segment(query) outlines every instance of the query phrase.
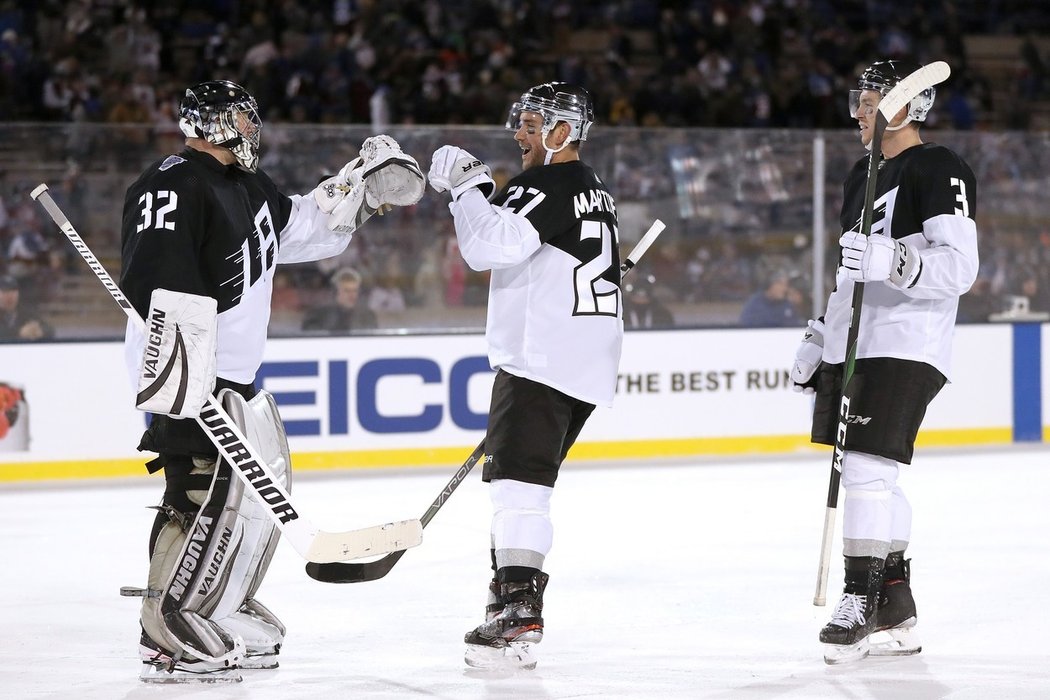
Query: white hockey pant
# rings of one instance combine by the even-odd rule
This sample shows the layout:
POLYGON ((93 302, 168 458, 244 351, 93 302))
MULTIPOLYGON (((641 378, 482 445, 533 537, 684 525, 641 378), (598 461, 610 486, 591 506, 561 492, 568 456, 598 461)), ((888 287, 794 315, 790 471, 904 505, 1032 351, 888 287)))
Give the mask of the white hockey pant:
POLYGON ((885 558, 890 551, 903 551, 909 542, 912 516, 911 506, 897 483, 900 465, 894 460, 865 453, 850 451, 844 454, 841 481, 845 494, 843 509, 843 555, 848 556, 860 556, 885 558))
MULTIPOLYGON (((248 656, 275 653, 285 634, 285 626, 254 598, 271 560, 279 535, 263 506, 250 493, 246 494, 243 482, 230 472, 230 466, 196 459, 194 473, 214 475, 208 492, 189 492, 190 501, 202 505, 188 529, 174 519, 163 525, 155 544, 149 572, 149 590, 159 591, 159 596, 145 598, 140 618, 145 632, 166 650, 202 660, 241 664, 246 650, 248 656)), ((219 400, 288 491, 291 487, 290 456, 282 422, 271 394, 261 390, 249 403, 233 390, 221 391, 219 400)))
POLYGON ((553 540, 553 528, 550 516, 550 502, 553 488, 509 479, 496 479, 490 482, 490 496, 493 507, 493 517, 491 527, 491 540, 497 567, 516 566, 529 567, 542 570, 545 557, 550 551, 553 540))

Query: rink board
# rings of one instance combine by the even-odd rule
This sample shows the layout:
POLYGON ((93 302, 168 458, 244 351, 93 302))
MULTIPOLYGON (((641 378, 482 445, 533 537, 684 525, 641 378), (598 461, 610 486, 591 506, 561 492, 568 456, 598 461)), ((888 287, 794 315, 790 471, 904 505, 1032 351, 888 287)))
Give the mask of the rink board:
MULTIPOLYGON (((491 378, 482 335, 284 339, 271 340, 257 383, 275 395, 287 428, 297 470, 450 465, 461 463, 483 437, 491 378)), ((626 337, 614 408, 598 408, 570 456, 575 460, 630 460, 715 455, 812 451, 808 438, 811 399, 791 391, 787 373, 800 337, 798 329, 720 329, 628 333, 626 337)), ((134 451, 145 417, 134 409, 120 342, 0 345, 0 382, 24 391, 25 400, 0 443, 0 481, 137 476, 145 473, 141 464, 152 456, 134 451)), ((1050 431, 1043 405, 1048 394, 1046 324, 996 324, 957 327, 952 381, 931 405, 918 442, 927 446, 989 445, 1046 440, 1050 431)))

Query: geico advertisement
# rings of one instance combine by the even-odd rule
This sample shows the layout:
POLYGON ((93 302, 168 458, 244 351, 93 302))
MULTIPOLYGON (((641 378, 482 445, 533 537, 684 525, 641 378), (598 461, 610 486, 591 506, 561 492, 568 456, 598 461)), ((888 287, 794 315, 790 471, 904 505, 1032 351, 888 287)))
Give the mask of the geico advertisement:
MULTIPOLYGON (((475 444, 483 435, 493 372, 489 369, 482 335, 272 339, 256 383, 276 396, 294 451, 359 450, 453 447, 475 444)), ((707 330, 627 333, 613 408, 598 408, 580 437, 582 443, 808 434, 811 399, 791 391, 787 373, 802 332, 797 329, 755 330, 707 330)), ((0 439, 0 461, 133 457, 145 418, 134 409, 120 342, 0 345, 0 380, 7 431, 0 439)), ((957 329, 953 380, 932 403, 925 424, 926 429, 1006 428, 1011 424, 1012 346, 1010 326, 964 326, 957 329)))

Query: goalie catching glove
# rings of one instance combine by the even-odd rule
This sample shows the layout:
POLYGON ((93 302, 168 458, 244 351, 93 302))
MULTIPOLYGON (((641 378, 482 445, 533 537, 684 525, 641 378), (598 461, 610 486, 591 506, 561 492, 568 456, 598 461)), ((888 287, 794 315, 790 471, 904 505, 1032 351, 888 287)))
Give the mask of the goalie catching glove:
POLYGON ((425 190, 426 181, 415 159, 404 153, 395 140, 385 134, 367 138, 363 143, 358 157, 346 164, 336 175, 321 182, 312 192, 319 209, 328 215, 328 228, 338 232, 351 234, 375 213, 382 215, 394 206, 407 206, 417 203, 425 190))
POLYGON ((432 187, 438 192, 450 191, 454 200, 472 188, 478 188, 487 199, 495 192, 495 184, 488 166, 465 150, 451 145, 445 145, 434 152, 431 166, 428 176, 432 187))
POLYGON ((908 245, 884 235, 876 234, 866 236, 856 231, 849 231, 840 236, 839 243, 842 247, 842 265, 847 271, 850 280, 861 282, 867 282, 888 280, 897 287, 907 289, 915 285, 921 272, 922 262, 917 252, 908 245))
POLYGON ((823 320, 809 320, 803 340, 797 351, 794 363, 791 370, 792 390, 807 394, 815 394, 815 386, 814 373, 822 360, 824 341, 823 334, 825 327, 823 320))

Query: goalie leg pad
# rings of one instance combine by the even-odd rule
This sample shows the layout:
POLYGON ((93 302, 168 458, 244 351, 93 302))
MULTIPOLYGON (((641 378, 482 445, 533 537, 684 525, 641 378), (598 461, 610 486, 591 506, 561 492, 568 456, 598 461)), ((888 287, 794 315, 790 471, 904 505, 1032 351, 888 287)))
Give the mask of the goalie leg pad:
MULTIPOLYGON (((239 489, 230 489, 232 475, 228 466, 195 458, 191 477, 211 472, 211 486, 201 500, 200 508, 196 515, 181 513, 168 506, 169 519, 155 533, 149 572, 148 589, 159 591, 157 596, 144 598, 140 618, 147 639, 173 660, 203 661, 208 668, 236 668, 244 654, 243 642, 209 618, 227 583, 230 565, 235 557, 242 535, 242 527, 236 517, 237 502, 242 497, 239 489)), ((188 496, 192 502, 200 498, 200 492, 189 491, 188 496)))
MULTIPOLYGON (((246 649, 245 668, 271 668, 277 666, 276 657, 287 629, 276 616, 254 598, 263 580, 279 540, 279 532, 267 514, 267 508, 251 494, 246 494, 240 502, 238 514, 243 533, 239 547, 231 565, 228 582, 211 617, 216 623, 243 638, 246 649)), ((225 409, 268 465, 279 482, 290 492, 291 486, 290 453, 286 435, 274 399, 270 393, 261 390, 248 402, 234 391, 224 390, 218 395, 225 409)), ((238 482, 234 487, 243 490, 243 485, 238 482)))

